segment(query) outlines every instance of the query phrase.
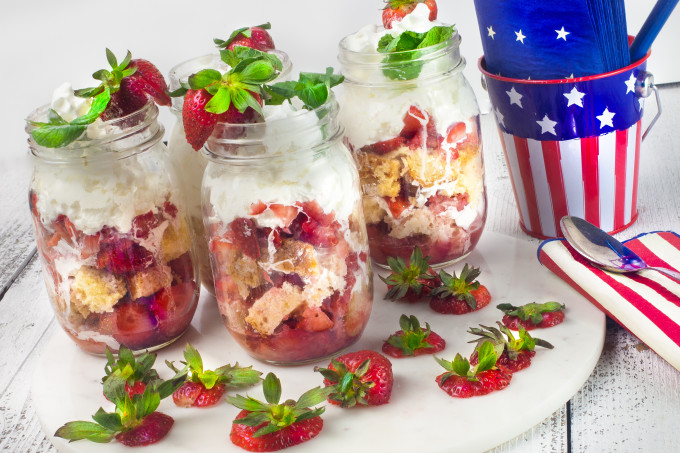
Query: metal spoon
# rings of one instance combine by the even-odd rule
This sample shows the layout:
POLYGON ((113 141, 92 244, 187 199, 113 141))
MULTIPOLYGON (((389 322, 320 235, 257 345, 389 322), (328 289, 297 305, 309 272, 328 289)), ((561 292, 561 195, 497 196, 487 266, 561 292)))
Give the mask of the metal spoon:
POLYGON ((618 273, 636 272, 646 269, 657 271, 680 282, 680 273, 666 268, 649 266, 636 254, 612 236, 594 225, 580 218, 571 216, 564 216, 560 222, 562 232, 569 244, 584 257, 605 270, 618 273))

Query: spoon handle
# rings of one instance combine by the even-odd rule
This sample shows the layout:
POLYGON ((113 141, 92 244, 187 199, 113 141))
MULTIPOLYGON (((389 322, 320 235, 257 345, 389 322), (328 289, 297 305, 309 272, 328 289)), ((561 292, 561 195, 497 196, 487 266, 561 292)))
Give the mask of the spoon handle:
POLYGON ((659 272, 679 282, 680 282, 680 273, 666 268, 648 266, 647 269, 654 270, 659 272))

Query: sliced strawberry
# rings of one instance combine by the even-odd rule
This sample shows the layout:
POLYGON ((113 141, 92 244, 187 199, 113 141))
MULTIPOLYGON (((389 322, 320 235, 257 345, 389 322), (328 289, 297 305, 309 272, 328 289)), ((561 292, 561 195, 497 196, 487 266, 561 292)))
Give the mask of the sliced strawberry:
POLYGON ((426 205, 433 214, 437 215, 454 208, 457 212, 463 210, 469 203, 469 193, 457 194, 451 197, 445 195, 440 192, 436 192, 438 193, 428 198, 426 205))
POLYGON ((343 354, 330 362, 327 369, 316 367, 314 371, 319 371, 324 377, 324 386, 334 388, 328 399, 330 403, 344 407, 352 407, 356 404, 370 406, 380 405, 388 403, 391 396, 393 381, 392 364, 386 357, 375 351, 365 350, 343 354))
POLYGON ((156 216, 152 210, 151 210, 146 213, 141 214, 133 218, 132 225, 132 231, 133 235, 137 238, 144 239, 148 238, 151 231, 159 224, 160 220, 156 216))
POLYGON ((300 211, 300 207, 294 206, 273 203, 268 206, 271 211, 281 220, 284 228, 288 227, 292 221, 296 218, 300 211))
POLYGON ((445 348, 446 344, 445 340, 436 333, 430 330, 429 324, 426 324, 425 330, 421 329, 420 323, 415 316, 410 316, 402 315, 400 318, 400 325, 403 329, 396 332, 387 339, 383 344, 382 351, 386 354, 396 358, 411 357, 439 352, 445 348))
POLYGON ((539 324, 534 324, 531 319, 523 320, 516 316, 503 315, 502 321, 507 327, 513 330, 519 330, 520 325, 527 330, 532 330, 536 328, 550 328, 563 322, 565 318, 564 312, 557 312, 543 313, 543 319, 539 324))
POLYGON ((518 307, 508 303, 498 305, 497 308, 505 313, 503 320, 503 324, 514 330, 519 330, 520 326, 527 330, 531 330, 535 328, 548 328, 560 324, 565 318, 564 313, 565 305, 553 301, 542 303, 529 303, 518 307))
POLYGON ((146 384, 143 382, 139 381, 135 381, 132 385, 129 385, 126 381, 125 388, 125 389, 131 399, 133 395, 138 394, 140 395, 143 394, 146 388, 146 384))
MULTIPOLYGON (((267 422, 261 424, 256 426, 249 426, 242 424, 234 423, 231 428, 230 439, 233 444, 246 450, 256 452, 275 451, 303 443, 317 436, 321 431, 323 427, 323 421, 319 415, 309 419, 300 420, 284 428, 274 432, 254 437, 254 433, 258 430, 266 426, 267 422)), ((235 422, 252 413, 243 409, 236 417, 235 422)))
POLYGON ((252 219, 240 218, 236 218, 230 223, 231 230, 234 236, 234 244, 247 256, 255 260, 260 257, 260 250, 256 232, 256 225, 252 219))
POLYGON ((185 95, 182 113, 183 122, 187 141, 192 147, 196 151, 200 150, 212 133, 218 121, 218 116, 205 110, 205 105, 209 102, 212 97, 206 90, 189 90, 185 95))
POLYGON ((195 278, 194 263, 191 252, 188 251, 179 257, 167 263, 171 270, 173 276, 173 280, 175 283, 188 282, 192 282, 195 278))
POLYGON ((125 79, 131 79, 132 84, 137 86, 141 89, 159 105, 166 106, 171 106, 171 99, 168 93, 168 86, 162 74, 155 65, 148 61, 143 59, 133 59, 128 66, 130 68, 136 68, 136 72, 125 79))
POLYGON ((444 314, 452 314, 457 315, 466 314, 483 308, 489 304, 491 299, 490 293, 486 287, 482 285, 476 290, 470 291, 470 295, 476 299, 476 307, 472 308, 469 303, 469 301, 464 298, 460 298, 457 296, 433 297, 430 301, 430 307, 436 312, 444 314))
POLYGON ((145 269, 153 265, 154 261, 152 253, 140 245, 128 239, 121 238, 113 241, 101 241, 100 248, 96 260, 96 264, 99 269, 106 269, 115 274, 125 274, 145 269))
POLYGON ((149 304, 149 309, 154 316, 158 321, 158 329, 162 333, 169 339, 173 339, 182 333, 190 324, 197 306, 196 283, 192 280, 173 285, 169 288, 164 288, 152 296, 152 300, 149 304))
POLYGON ((385 0, 386 5, 383 10, 382 17, 384 28, 391 29, 394 21, 398 22, 413 11, 418 3, 425 3, 430 10, 430 13, 428 17, 429 21, 434 21, 437 17, 438 9, 435 0, 385 0))
POLYGON ((115 308, 116 318, 116 331, 113 336, 119 343, 133 350, 137 350, 149 347, 161 343, 155 339, 158 322, 151 313, 146 305, 135 302, 125 302, 117 304, 115 308))
POLYGON ((501 390, 508 386, 512 375, 499 369, 478 372, 476 381, 470 380, 462 376, 450 376, 442 385, 442 377, 447 373, 437 376, 436 381, 440 388, 452 397, 465 398, 484 395, 497 390, 501 390))
POLYGON ((258 215, 264 212, 268 207, 268 205, 261 201, 257 201, 259 202, 251 203, 250 208, 250 210, 249 214, 252 215, 258 215))
POLYGON ((392 198, 394 197, 382 197, 386 202, 391 213, 392 217, 396 219, 400 217, 403 212, 411 206, 410 202, 400 197, 392 198))
POLYGON ((373 153, 379 155, 387 154, 393 151, 398 149, 403 146, 406 146, 407 139, 401 136, 397 136, 397 137, 367 145, 361 148, 360 152, 373 153))
POLYGON ((333 327, 334 323, 324 311, 317 307, 306 307, 299 316, 301 316, 296 328, 299 329, 310 332, 318 332, 327 330, 333 327))
POLYGON ((447 136, 446 141, 450 144, 456 144, 461 142, 465 140, 467 136, 466 128, 466 124, 463 122, 458 122, 449 126, 447 130, 447 136))
POLYGON ((217 404, 221 401, 223 396, 226 391, 226 385, 222 384, 217 384, 210 389, 206 389, 204 388, 195 401, 194 406, 199 407, 208 407, 213 406, 217 404))
POLYGON ((115 436, 116 440, 129 447, 143 446, 155 443, 162 439, 168 434, 174 423, 174 418, 160 412, 153 412, 142 419, 140 424, 129 430, 120 433, 115 436))
POLYGON ((416 106, 412 105, 409 110, 403 118, 404 126, 400 133, 401 136, 407 139, 411 139, 427 125, 429 120, 428 115, 416 106))
MULTIPOLYGON (((506 373, 512 374, 530 366, 532 358, 536 355, 536 351, 522 350, 517 353, 517 357, 513 360, 509 358, 508 351, 504 351, 497 360, 496 365, 497 367, 506 373)), ((470 358, 470 365, 478 365, 478 354, 475 349, 470 358)))
POLYGON ((206 407, 213 406, 220 402, 226 390, 226 385, 222 384, 218 384, 209 389, 199 382, 187 381, 178 388, 172 395, 174 401, 177 406, 184 407, 206 407))

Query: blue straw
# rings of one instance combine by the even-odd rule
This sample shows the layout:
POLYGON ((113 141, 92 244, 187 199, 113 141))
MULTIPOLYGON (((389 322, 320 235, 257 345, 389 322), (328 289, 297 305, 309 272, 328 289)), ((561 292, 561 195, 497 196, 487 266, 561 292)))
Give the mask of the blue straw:
POLYGON ((658 0, 652 11, 648 17, 631 45, 630 52, 632 62, 635 62, 644 57, 651 47, 653 42, 666 22, 679 0, 658 0))

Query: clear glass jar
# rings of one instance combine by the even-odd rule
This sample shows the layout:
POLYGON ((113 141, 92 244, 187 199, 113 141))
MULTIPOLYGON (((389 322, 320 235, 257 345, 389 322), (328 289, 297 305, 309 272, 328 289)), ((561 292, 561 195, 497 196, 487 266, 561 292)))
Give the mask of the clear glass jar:
POLYGON ((219 123, 203 149, 209 160, 203 180, 203 205, 205 228, 208 233, 217 301, 226 327, 243 348, 255 358, 275 364, 305 363, 329 356, 353 344, 360 336, 368 321, 372 305, 372 274, 357 171, 351 156, 341 139, 342 130, 337 121, 337 104, 334 99, 316 109, 285 113, 286 105, 280 107, 284 113, 263 123, 239 125, 219 123))
POLYGON ((479 240, 486 218, 486 197, 478 105, 473 91, 462 73, 465 63, 459 52, 460 36, 455 33, 448 41, 422 49, 389 54, 351 51, 348 36, 340 42, 339 60, 345 79, 339 98, 341 106, 340 119, 346 131, 346 139, 357 163, 361 179, 364 207, 372 259, 379 265, 386 266, 388 256, 399 256, 407 260, 417 245, 435 267, 441 267, 467 256, 479 240))
MULTIPOLYGON (((203 154, 194 150, 187 142, 182 117, 183 97, 175 97, 172 101, 172 111, 177 119, 171 133, 168 145, 170 159, 176 167, 183 169, 178 174, 178 181, 186 199, 190 225, 196 240, 195 246, 199 265, 199 273, 202 284, 208 292, 215 295, 214 283, 211 270, 209 253, 203 225, 201 206, 201 183, 207 160, 203 154)), ((225 72, 229 70, 229 66, 222 62, 219 54, 210 54, 192 59, 178 65, 171 69, 169 77, 171 91, 179 88, 182 81, 186 81, 189 76, 203 69, 210 68, 225 72)), ((292 70, 292 65, 288 56, 284 52, 273 50, 269 52, 278 56, 283 65, 281 73, 277 80, 287 80, 292 70)))
MULTIPOLYGON (((192 246, 192 234, 188 224, 183 199, 176 185, 174 170, 168 162, 166 149, 161 140, 165 129, 157 122, 158 108, 150 103, 136 112, 124 117, 90 125, 85 135, 69 145, 57 149, 41 147, 29 136, 33 126, 28 123, 29 145, 34 164, 29 196, 38 249, 48 292, 57 319, 63 328, 82 349, 92 354, 104 354, 107 346, 116 352, 122 344, 134 351, 159 349, 177 339, 189 326, 197 305, 199 293, 196 262, 192 246)), ((45 118, 48 107, 43 107, 32 114, 30 120, 45 118)))

